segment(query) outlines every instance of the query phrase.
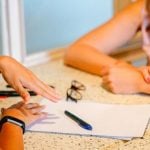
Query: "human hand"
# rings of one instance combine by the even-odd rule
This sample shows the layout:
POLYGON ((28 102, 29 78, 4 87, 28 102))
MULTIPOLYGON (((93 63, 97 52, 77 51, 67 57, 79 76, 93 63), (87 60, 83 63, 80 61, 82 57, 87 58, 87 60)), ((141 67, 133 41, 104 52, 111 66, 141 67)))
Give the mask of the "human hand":
POLYGON ((54 102, 58 101, 60 99, 60 95, 52 88, 47 85, 41 81, 29 70, 19 63, 14 59, 10 57, 6 56, 1 56, 0 59, 0 70, 2 74, 2 75, 6 82, 12 86, 21 96, 24 100, 25 102, 29 100, 30 99, 30 95, 25 88, 27 88, 33 91, 39 95, 40 95, 54 102))
POLYGON ((142 74, 144 79, 147 83, 150 83, 150 66, 143 66, 139 68, 139 70, 142 74))
POLYGON ((45 108, 45 107, 41 105, 40 105, 37 103, 30 103, 26 104, 22 102, 18 102, 20 103, 15 104, 8 108, 7 109, 3 108, 1 109, 2 115, 2 119, 5 116, 11 116, 19 119, 25 122, 26 126, 28 126, 33 123, 37 121, 38 120, 45 118, 47 115, 47 113, 41 111, 45 108))
POLYGON ((136 69, 134 67, 128 66, 130 67, 124 66, 117 66, 116 64, 116 66, 109 68, 108 68, 104 70, 102 75, 103 83, 104 87, 110 91, 117 94, 125 94, 138 93, 142 92, 146 93, 150 92, 147 85, 144 84, 146 84, 141 73, 136 69))

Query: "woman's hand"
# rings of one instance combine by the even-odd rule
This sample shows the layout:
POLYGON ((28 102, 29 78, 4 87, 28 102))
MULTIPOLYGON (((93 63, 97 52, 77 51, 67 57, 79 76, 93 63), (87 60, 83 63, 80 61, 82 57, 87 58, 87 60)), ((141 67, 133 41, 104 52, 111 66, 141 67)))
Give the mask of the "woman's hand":
POLYGON ((149 85, 145 82, 141 72, 136 68, 129 65, 122 63, 124 64, 120 63, 122 64, 117 64, 114 66, 110 68, 106 68, 104 69, 102 74, 103 84, 105 88, 114 93, 121 94, 141 93, 150 93, 150 85, 149 85))
MULTIPOLYGON (((47 115, 47 114, 41 111, 44 109, 44 106, 40 106, 40 105, 36 103, 32 103, 26 104, 22 102, 20 102, 6 109, 2 108, 1 110, 2 114, 2 118, 6 116, 11 116, 18 119, 23 121, 27 127, 40 119, 44 119, 47 115)), ((23 133, 21 128, 16 125, 14 125, 10 123, 5 123, 7 124, 4 124, 0 133, 0 145, 1 149, 6 150, 11 150, 9 149, 16 150, 24 150, 23 141, 23 133)))
POLYGON ((143 66, 139 68, 139 70, 142 74, 144 79, 147 83, 150 83, 150 66, 143 66))
POLYGON ((41 111, 46 107, 40 105, 37 103, 30 103, 26 104, 22 102, 18 102, 20 103, 15 104, 8 108, 7 109, 3 108, 1 109, 2 115, 2 117, 7 116, 11 116, 19 119, 25 122, 26 126, 27 126, 33 123, 38 120, 45 118, 47 115, 47 113, 41 111))
POLYGON ((58 101, 60 98, 59 94, 52 88, 45 84, 41 81, 29 70, 19 63, 14 59, 10 57, 6 56, 1 56, 0 59, 0 70, 6 82, 12 86, 21 96, 24 100, 24 101, 28 101, 30 99, 30 95, 24 87, 28 88, 28 89, 32 90, 37 93, 37 94, 42 96, 54 102, 58 101))

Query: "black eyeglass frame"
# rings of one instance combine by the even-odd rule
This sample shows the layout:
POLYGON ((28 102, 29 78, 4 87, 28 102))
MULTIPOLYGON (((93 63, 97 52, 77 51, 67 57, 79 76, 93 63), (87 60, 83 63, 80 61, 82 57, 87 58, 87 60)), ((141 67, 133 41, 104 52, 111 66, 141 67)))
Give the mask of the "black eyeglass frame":
POLYGON ((77 80, 73 80, 71 83, 71 87, 67 89, 66 95, 67 97, 66 98, 67 102, 69 99, 75 102, 77 102, 77 101, 82 99, 82 94, 78 91, 81 90, 86 90, 86 89, 85 85, 84 85, 78 81, 77 80))

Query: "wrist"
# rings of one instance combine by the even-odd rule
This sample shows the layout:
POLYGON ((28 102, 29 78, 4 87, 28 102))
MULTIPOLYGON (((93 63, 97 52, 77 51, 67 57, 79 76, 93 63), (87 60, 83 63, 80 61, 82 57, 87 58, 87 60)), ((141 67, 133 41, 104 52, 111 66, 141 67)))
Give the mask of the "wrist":
POLYGON ((22 128, 16 125, 9 122, 5 122, 7 123, 4 123, 1 129, 1 132, 5 132, 6 129, 8 131, 6 132, 11 132, 11 133, 15 131, 15 132, 19 132, 22 133, 22 128))
POLYGON ((23 133, 25 132, 25 123, 21 120, 17 118, 10 116, 6 116, 2 118, 0 122, 0 131, 1 131, 3 127, 6 123, 10 123, 8 124, 10 125, 14 128, 19 127, 21 128, 23 133))
POLYGON ((14 108, 13 109, 9 108, 11 109, 6 109, 2 115, 2 118, 6 117, 4 116, 9 116, 17 118, 21 120, 26 123, 26 120, 23 113, 19 110, 14 108))

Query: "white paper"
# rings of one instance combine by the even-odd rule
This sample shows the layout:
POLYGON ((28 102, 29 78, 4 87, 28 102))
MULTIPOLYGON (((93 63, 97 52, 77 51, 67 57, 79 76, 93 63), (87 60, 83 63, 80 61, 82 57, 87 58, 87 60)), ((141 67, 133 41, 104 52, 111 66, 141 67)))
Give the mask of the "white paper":
POLYGON ((28 129, 28 130, 33 131, 46 132, 57 133, 85 135, 91 135, 95 136, 108 137, 122 139, 130 139, 133 137, 142 137, 144 133, 148 123, 150 115, 150 105, 125 105, 103 104, 83 101, 76 103, 63 101, 56 103, 51 102, 45 99, 43 99, 41 104, 46 106, 46 107, 44 111, 48 112, 49 114, 48 118, 40 121, 29 128, 28 129), (67 110, 74 114, 83 120, 87 122, 92 125, 93 129, 92 131, 87 130, 82 128, 74 121, 65 115, 63 111, 67 110))

